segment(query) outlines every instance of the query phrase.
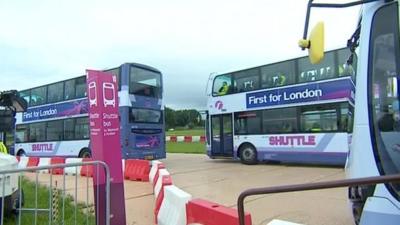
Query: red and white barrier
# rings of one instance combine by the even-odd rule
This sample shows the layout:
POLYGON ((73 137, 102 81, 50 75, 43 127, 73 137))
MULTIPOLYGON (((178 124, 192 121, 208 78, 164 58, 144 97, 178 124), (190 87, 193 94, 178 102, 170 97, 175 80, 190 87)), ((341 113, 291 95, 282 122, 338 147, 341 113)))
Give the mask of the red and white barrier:
MULTIPOLYGON (((93 165, 84 165, 81 167, 80 174, 81 176, 92 177, 93 177, 93 165)), ((92 159, 90 158, 83 158, 82 160, 83 162, 92 161, 92 159)))
POLYGON ((185 138, 185 136, 177 136, 177 142, 184 142, 185 138))
MULTIPOLYGON (((39 158, 39 162, 37 166, 46 166, 50 165, 50 162, 51 158, 43 157, 44 158, 39 158)), ((38 171, 41 173, 49 173, 49 170, 48 169, 44 169, 42 170, 38 171)))
MULTIPOLYGON (((55 157, 50 159, 50 164, 52 165, 61 164, 65 164, 65 158, 59 157, 55 157)), ((50 169, 49 172, 53 174, 58 174, 60 175, 64 173, 64 168, 52 168, 54 169, 50 169)))
MULTIPOLYGON (((151 169, 149 166, 149 162, 145 160, 127 160, 124 165, 125 169, 124 176, 127 179, 133 179, 127 175, 133 173, 134 178, 137 174, 141 179, 132 178, 135 180, 150 181, 153 185, 155 201, 154 214, 156 224, 166 225, 168 224, 185 225, 195 223, 206 225, 215 225, 219 224, 234 225, 238 225, 238 217, 236 209, 226 207, 215 203, 200 199, 191 200, 192 196, 177 187, 173 185, 170 173, 165 169, 165 165, 161 162, 157 160, 151 162, 151 169), (145 176, 144 180, 141 178, 145 176)), ((22 168, 40 166, 59 164, 78 163, 84 161, 90 161, 93 159, 85 158, 61 158, 57 157, 53 158, 21 157, 19 159, 18 168, 22 168)), ((94 172, 93 165, 77 167, 67 167, 63 169, 56 170, 52 169, 52 174, 59 174, 78 175, 92 177, 94 172)), ((284 221, 273 220, 267 225, 301 225, 284 221)), ((245 225, 251 225, 251 217, 249 213, 245 213, 245 225)))
POLYGON ((26 167, 34 167, 38 166, 39 162, 39 158, 37 157, 28 157, 28 162, 26 167))
POLYGON ((204 143, 206 139, 205 140, 205 136, 166 136, 166 142, 187 142, 185 143, 199 142, 204 143))
MULTIPOLYGON (((75 175, 80 174, 81 166, 77 166, 79 167, 65 167, 64 169, 64 173, 68 175, 75 175)), ((83 159, 81 158, 67 158, 65 162, 66 164, 71 163, 81 163, 83 159)))
POLYGON ((274 219, 275 220, 273 220, 266 225, 302 225, 304 224, 300 224, 286 221, 274 219))
POLYGON ((150 170, 149 161, 145 160, 129 159, 125 161, 125 167, 124 178, 129 180, 144 181, 149 181, 149 176, 150 170))
POLYGON ((164 190, 166 186, 168 186, 172 185, 172 179, 170 175, 165 175, 158 179, 161 180, 161 184, 162 183, 160 191, 157 197, 156 198, 154 212, 155 223, 157 224, 157 218, 161 205, 164 201, 164 190))
POLYGON ((29 160, 29 157, 20 157, 18 165, 18 169, 26 168, 29 160))
MULTIPOLYGON (((187 224, 196 223, 207 225, 222 225, 220 224, 229 225, 239 225, 238 214, 237 209, 230 208, 220 205, 216 203, 201 199, 196 199, 189 201, 186 205, 186 212, 187 224)), ((249 213, 245 213, 245 225, 252 225, 251 216, 249 213)))
POLYGON ((163 184, 162 180, 164 176, 168 176, 171 174, 165 169, 160 169, 158 174, 160 175, 156 178, 156 179, 154 187, 154 195, 157 200, 157 198, 160 192, 162 187, 162 182, 163 184))
POLYGON ((164 165, 161 162, 157 160, 153 160, 151 163, 151 167, 149 175, 149 180, 152 185, 154 183, 154 179, 156 175, 156 174, 160 168, 160 163, 164 169, 164 165))
POLYGON ((171 186, 164 186, 164 198, 157 216, 157 220, 159 225, 168 225, 172 224, 177 225, 187 225, 186 216, 186 203, 191 200, 192 196, 172 184, 171 186))

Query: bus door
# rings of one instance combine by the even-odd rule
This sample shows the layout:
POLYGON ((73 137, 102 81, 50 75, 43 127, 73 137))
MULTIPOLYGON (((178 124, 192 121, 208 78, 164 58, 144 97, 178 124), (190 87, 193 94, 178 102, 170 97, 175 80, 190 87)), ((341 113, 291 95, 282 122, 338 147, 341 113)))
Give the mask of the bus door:
POLYGON ((225 114, 223 115, 217 115, 211 116, 212 135, 211 146, 211 156, 226 156, 233 157, 233 143, 232 114, 225 114))

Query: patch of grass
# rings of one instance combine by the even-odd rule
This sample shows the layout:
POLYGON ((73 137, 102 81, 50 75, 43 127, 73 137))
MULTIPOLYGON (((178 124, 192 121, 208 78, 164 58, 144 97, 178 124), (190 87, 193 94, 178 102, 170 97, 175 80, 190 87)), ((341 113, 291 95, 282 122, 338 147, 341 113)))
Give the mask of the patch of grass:
POLYGON ((205 135, 205 129, 203 128, 197 128, 193 129, 177 129, 173 131, 167 131, 166 134, 168 136, 174 135, 177 136, 200 136, 205 135))
POLYGON ((205 143, 195 142, 191 143, 179 142, 167 142, 166 146, 168 154, 169 153, 188 153, 201 154, 205 154, 206 152, 206 148, 205 143))
MULTIPOLYGON (((92 213, 87 214, 83 212, 86 211, 86 205, 84 204, 78 203, 75 210, 75 202, 71 196, 66 196, 64 201, 65 206, 64 211, 64 221, 62 221, 62 204, 63 200, 62 196, 61 191, 57 191, 59 192, 58 201, 58 220, 53 222, 53 224, 62 224, 66 225, 71 224, 75 224, 75 212, 76 210, 76 224, 95 224, 95 218, 92 213)), ((22 185, 25 197, 23 209, 27 208, 32 209, 36 208, 35 193, 36 186, 35 183, 23 178, 22 181, 22 185)), ((48 209, 52 206, 50 202, 52 199, 50 195, 50 191, 48 187, 42 185, 38 185, 37 198, 37 209, 48 209)), ((35 224, 35 215, 34 211, 30 212, 23 211, 21 214, 21 224, 35 224)), ((49 212, 38 212, 37 217, 36 224, 50 224, 49 219, 49 212)), ((4 222, 5 225, 11 225, 18 224, 18 216, 13 215, 8 217, 5 217, 4 222)))

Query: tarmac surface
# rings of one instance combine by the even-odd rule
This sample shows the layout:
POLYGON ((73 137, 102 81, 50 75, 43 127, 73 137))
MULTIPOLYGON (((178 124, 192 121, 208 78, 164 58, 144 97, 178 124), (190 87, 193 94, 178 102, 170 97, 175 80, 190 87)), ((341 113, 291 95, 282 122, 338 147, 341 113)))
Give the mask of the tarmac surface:
MULTIPOLYGON (((271 164, 263 164, 248 166, 232 160, 213 160, 204 155, 192 154, 168 154, 167 159, 161 160, 166 166, 172 177, 173 184, 196 198, 202 198, 229 207, 237 208, 237 198, 242 191, 251 188, 306 183, 341 179, 345 177, 343 168, 315 166, 271 164)), ((337 188, 323 190, 287 193, 268 195, 263 195, 246 198, 245 211, 251 213, 253 225, 265 225, 273 219, 279 219, 302 224, 313 225, 351 225, 353 222, 349 204, 347 200, 347 188, 337 188)), ((154 224, 154 216, 153 211, 155 202, 151 184, 147 182, 124 181, 126 217, 128 225, 149 225, 154 224)), ((67 189, 71 195, 75 195, 74 187, 77 186, 77 194, 79 200, 93 202, 91 179, 77 177, 78 185, 74 176, 66 176, 66 183, 67 189)), ((62 187, 60 179, 53 176, 53 181, 58 180, 58 187, 62 187)), ((40 182, 48 180, 41 173, 40 182)))

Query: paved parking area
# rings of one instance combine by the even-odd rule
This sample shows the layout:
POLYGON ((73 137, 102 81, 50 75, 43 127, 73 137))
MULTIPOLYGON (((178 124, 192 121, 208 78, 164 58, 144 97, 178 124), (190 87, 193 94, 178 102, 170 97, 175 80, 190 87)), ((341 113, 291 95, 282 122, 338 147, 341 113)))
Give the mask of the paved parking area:
MULTIPOLYGON (((344 170, 340 168, 292 165, 264 164, 250 166, 244 165, 237 161, 229 160, 213 160, 204 155, 192 154, 168 154, 167 159, 161 160, 172 175, 173 184, 190 194, 195 198, 200 198, 215 202, 230 207, 237 207, 237 197, 243 191, 250 188, 334 180, 344 178, 344 170)), ((310 225, 342 225, 353 224, 352 218, 347 200, 347 188, 334 189, 259 196, 246 199, 245 210, 251 213, 253 225, 264 225, 273 219, 280 219, 310 225)), ((153 208, 155 203, 152 191, 152 185, 148 182, 135 182, 126 180, 124 184, 125 190, 127 225, 147 225, 154 224, 153 208)), ((78 197, 82 201, 86 201, 86 193, 89 188, 89 202, 93 202, 91 181, 86 178, 78 177, 78 197)), ((67 190, 73 191, 75 184, 75 177, 71 176, 66 178, 67 190)), ((41 174, 40 183, 48 182, 48 175, 41 174)), ((61 176, 57 179, 62 184, 61 176)), ((34 180, 33 173, 29 179, 34 180)))
MULTIPOLYGON (((193 197, 207 199, 229 207, 236 207, 238 195, 243 191, 250 188, 294 184, 342 179, 345 177, 343 168, 327 167, 305 166, 295 165, 263 164, 251 166, 243 165, 239 162, 231 160, 213 160, 204 155, 178 154, 168 154, 167 159, 162 160, 172 175, 173 183, 185 191, 193 195, 193 197)), ((347 199, 347 189, 343 188, 316 191, 298 192, 283 194, 268 195, 253 197, 246 199, 245 209, 252 214, 253 225, 266 224, 273 219, 281 219, 311 225, 315 224, 324 225, 342 225, 353 224, 350 208, 347 199)))

